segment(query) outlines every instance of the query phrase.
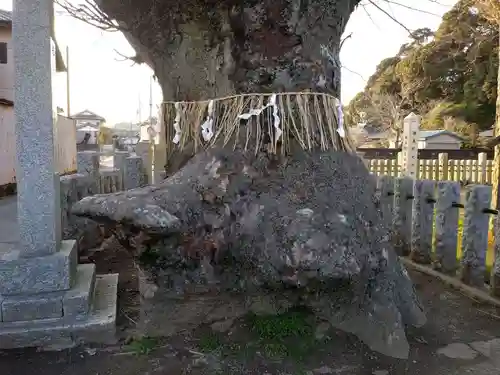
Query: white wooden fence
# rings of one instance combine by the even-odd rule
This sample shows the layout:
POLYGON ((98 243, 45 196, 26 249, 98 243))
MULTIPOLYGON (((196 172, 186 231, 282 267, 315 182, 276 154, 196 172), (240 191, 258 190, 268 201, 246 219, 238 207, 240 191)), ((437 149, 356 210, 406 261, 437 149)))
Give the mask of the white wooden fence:
MULTIPOLYGON (((423 180, 450 181, 456 181, 464 184, 468 183, 491 184, 492 180, 493 161, 486 158, 486 154, 479 154, 478 160, 448 160, 448 154, 440 154, 439 159, 429 160, 417 160, 417 179, 423 180)), ((401 164, 398 156, 398 160, 394 159, 390 160, 382 159, 377 159, 367 160, 367 164, 371 172, 379 176, 386 175, 394 177, 398 177, 402 176, 401 164)))

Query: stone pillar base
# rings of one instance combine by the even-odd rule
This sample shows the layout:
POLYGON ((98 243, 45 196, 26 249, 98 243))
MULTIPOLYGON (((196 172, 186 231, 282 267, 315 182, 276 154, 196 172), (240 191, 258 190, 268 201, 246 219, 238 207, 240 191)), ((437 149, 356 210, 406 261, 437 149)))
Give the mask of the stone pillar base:
POLYGON ((117 294, 118 274, 97 276, 94 264, 77 264, 77 246, 74 240, 62 241, 61 251, 55 254, 33 258, 18 258, 16 250, 10 249, 0 254, 0 349, 9 349, 27 347, 38 347, 46 350, 67 348, 86 342, 110 343, 115 341, 115 333, 117 294))

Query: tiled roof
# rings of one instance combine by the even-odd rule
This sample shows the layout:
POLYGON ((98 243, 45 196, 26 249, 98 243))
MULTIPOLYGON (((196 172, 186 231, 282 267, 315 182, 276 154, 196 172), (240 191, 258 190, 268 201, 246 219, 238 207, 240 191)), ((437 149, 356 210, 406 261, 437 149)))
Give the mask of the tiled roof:
POLYGON ((440 130, 435 130, 419 131, 419 139, 421 140, 425 140, 429 138, 437 136, 443 134, 447 134, 456 138, 461 139, 461 137, 455 133, 451 132, 447 130, 442 129, 440 130))
POLYGON ((0 9, 0 21, 3 21, 12 22, 12 12, 0 9))

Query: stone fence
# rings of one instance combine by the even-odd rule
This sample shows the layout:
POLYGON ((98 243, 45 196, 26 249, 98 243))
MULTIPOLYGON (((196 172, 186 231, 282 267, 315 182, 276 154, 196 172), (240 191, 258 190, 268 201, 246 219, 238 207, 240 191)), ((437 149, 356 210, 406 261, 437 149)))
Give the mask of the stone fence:
POLYGON ((99 245, 105 235, 101 226, 90 220, 76 217, 70 213, 73 205, 84 197, 97 194, 104 194, 127 190, 147 185, 147 177, 142 158, 126 152, 113 152, 113 168, 103 168, 100 164, 101 153, 94 151, 84 151, 77 154, 78 173, 65 175, 60 177, 61 221, 62 235, 63 239, 77 239, 82 250, 99 245))
POLYGON ((495 236, 489 225, 492 216, 495 223, 494 230, 500 234, 500 221, 497 210, 491 209, 492 187, 483 185, 468 185, 464 195, 458 182, 450 181, 414 180, 408 177, 374 176, 377 180, 378 194, 382 215, 389 223, 396 250, 403 260, 415 264, 426 272, 450 279, 452 283, 456 282, 491 293, 494 297, 500 297, 500 242, 494 240, 495 236), (462 194, 464 199, 462 204, 462 194))

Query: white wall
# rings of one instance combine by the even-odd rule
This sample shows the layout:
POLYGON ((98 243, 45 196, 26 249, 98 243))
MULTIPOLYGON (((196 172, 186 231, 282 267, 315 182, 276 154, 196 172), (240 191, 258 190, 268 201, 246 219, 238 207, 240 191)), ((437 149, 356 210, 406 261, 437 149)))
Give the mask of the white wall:
POLYGON ((425 140, 418 140, 418 149, 444 149, 453 150, 460 149, 461 145, 461 141, 455 137, 451 136, 447 134, 444 134, 428 138, 425 140))
POLYGON ((13 56, 13 52, 11 40, 11 30, 8 28, 0 28, 0 42, 4 42, 8 43, 7 47, 8 51, 7 60, 7 64, 0 64, 0 98, 9 100, 13 101, 14 72, 13 56))
POLYGON ((14 122, 14 111, 13 107, 2 106, 0 104, 0 181, 0 186, 6 184, 15 182, 16 149, 15 129, 14 122))
POLYGON ((75 121, 69 118, 59 115, 58 114, 54 133, 56 146, 55 153, 55 160, 57 168, 57 172, 61 174, 67 174, 76 172, 77 168, 77 157, 76 134, 76 130, 75 121))

